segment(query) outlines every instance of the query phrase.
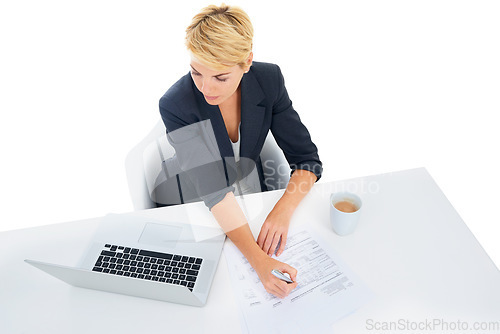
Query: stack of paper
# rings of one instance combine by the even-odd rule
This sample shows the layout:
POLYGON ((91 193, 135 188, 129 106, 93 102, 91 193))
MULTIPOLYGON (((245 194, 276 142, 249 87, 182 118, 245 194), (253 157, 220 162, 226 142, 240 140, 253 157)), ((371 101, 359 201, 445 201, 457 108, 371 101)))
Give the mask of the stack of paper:
POLYGON ((280 299, 270 294, 265 290, 256 273, 242 254, 229 239, 224 248, 233 287, 238 302, 240 306, 242 330, 247 333, 301 333, 314 331, 327 333, 333 322, 354 311, 367 301, 371 296, 371 292, 347 267, 329 246, 323 241, 309 228, 301 227, 289 230, 287 243, 284 251, 277 259, 290 265, 298 270, 297 280, 298 284, 297 288, 284 299, 280 299))

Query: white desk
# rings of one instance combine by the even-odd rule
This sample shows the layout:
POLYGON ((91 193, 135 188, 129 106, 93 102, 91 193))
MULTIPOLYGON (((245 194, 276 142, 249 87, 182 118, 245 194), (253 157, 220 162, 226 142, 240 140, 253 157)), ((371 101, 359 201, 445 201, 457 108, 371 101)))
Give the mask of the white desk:
MULTIPOLYGON (((332 183, 318 183, 296 211, 291 224, 311 224, 331 243, 338 253, 375 293, 376 297, 355 313, 335 323, 330 331, 342 333, 370 333, 369 326, 402 319, 417 323, 439 319, 446 322, 467 322, 470 327, 476 321, 500 322, 500 273, 425 169, 410 170, 332 183), (364 210, 356 232, 350 236, 340 237, 333 233, 329 224, 329 193, 346 189, 358 193, 364 202, 364 210)), ((240 326, 224 255, 220 261, 206 307, 198 308, 72 287, 24 263, 25 258, 70 265, 76 264, 98 223, 98 218, 74 222, 0 233, 0 333, 159 333, 171 333, 177 330, 188 333, 239 333, 240 326)), ((257 234, 264 219, 282 192, 274 191, 245 197, 245 203, 251 215, 250 221, 253 232, 257 234)), ((187 220, 211 217, 202 202, 189 205, 149 210, 144 213, 157 217, 168 217, 187 220)))

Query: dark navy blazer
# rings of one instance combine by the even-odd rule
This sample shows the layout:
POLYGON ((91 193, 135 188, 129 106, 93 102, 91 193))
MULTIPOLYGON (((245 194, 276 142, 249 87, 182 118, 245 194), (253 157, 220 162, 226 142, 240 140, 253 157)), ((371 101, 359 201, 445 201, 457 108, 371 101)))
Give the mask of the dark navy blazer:
MULTIPOLYGON (((258 62, 253 62, 248 73, 244 74, 241 83, 241 101, 240 154, 241 158, 255 163, 258 167, 262 190, 267 190, 263 181, 261 163, 259 157, 267 135, 270 130, 288 162, 293 173, 297 169, 302 169, 310 171, 320 178, 322 171, 322 164, 319 158, 317 148, 313 142, 307 129, 301 121, 290 100, 284 84, 284 79, 279 67, 274 64, 258 62)), ((233 149, 219 107, 207 103, 203 95, 196 87, 189 72, 176 82, 162 97, 159 102, 160 112, 168 134, 196 123, 207 121, 211 123, 225 173, 225 186, 217 195, 207 198, 200 195, 209 208, 218 203, 231 189, 230 185, 234 183, 236 175, 229 166, 234 159, 233 149)), ((169 138, 175 149, 180 160, 196 158, 196 154, 182 155, 179 146, 169 138)), ((208 182, 206 174, 198 177, 191 175, 191 181, 198 183, 208 182)), ((201 191, 199 186, 196 190, 201 191)))

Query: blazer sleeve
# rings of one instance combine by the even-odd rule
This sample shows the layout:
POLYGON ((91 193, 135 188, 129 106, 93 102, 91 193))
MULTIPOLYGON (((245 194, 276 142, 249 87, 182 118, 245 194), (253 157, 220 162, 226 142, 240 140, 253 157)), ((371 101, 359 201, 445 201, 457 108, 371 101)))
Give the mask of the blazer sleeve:
MULTIPOLYGON (((196 192, 195 197, 199 197, 204 201, 206 206, 210 209, 222 200, 228 192, 234 191, 234 187, 230 186, 227 180, 224 162, 220 154, 210 120, 199 121, 192 123, 181 118, 183 114, 172 99, 167 99, 161 98, 159 107, 162 119, 166 127, 168 140, 175 150, 176 165, 179 166, 183 177, 191 183, 189 189, 181 189, 183 197, 186 198, 185 191, 194 188, 196 192)), ((174 175, 167 175, 168 178, 174 175)))
POLYGON ((278 65, 277 68, 277 76, 278 94, 273 106, 271 129, 278 145, 282 149, 291 169, 291 175, 296 169, 308 170, 316 175, 318 181, 320 178, 323 170, 316 145, 312 142, 310 134, 304 124, 302 123, 298 114, 293 107, 284 84, 284 78, 278 65))

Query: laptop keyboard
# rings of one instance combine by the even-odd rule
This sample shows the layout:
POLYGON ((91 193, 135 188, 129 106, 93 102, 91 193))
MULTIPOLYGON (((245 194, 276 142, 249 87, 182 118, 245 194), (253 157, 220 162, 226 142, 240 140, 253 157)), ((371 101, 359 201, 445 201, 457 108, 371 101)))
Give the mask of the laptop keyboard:
POLYGON ((197 277, 203 260, 200 258, 186 256, 175 254, 163 253, 121 246, 116 245, 106 244, 95 264, 93 270, 99 272, 115 275, 123 276, 185 286, 191 291, 194 289, 197 277))

